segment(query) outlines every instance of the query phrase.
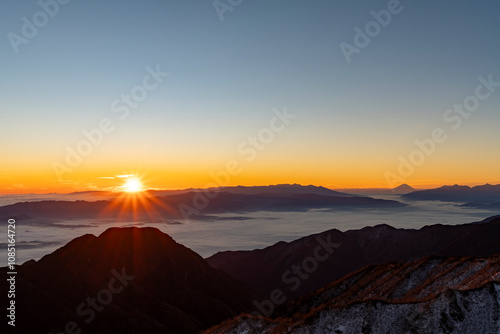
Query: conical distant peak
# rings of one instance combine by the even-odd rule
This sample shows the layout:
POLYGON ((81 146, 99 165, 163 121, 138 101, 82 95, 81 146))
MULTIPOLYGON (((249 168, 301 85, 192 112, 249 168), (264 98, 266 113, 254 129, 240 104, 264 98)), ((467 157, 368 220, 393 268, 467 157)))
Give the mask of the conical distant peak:
POLYGON ((394 189, 410 189, 412 190, 415 189, 407 184, 403 184, 399 186, 394 189))

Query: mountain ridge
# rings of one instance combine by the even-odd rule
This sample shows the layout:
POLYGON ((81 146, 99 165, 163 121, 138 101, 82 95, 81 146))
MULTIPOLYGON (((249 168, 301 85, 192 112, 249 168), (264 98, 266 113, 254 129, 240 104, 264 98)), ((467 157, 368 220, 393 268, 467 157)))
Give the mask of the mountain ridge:
MULTIPOLYGON (((306 211, 319 208, 332 209, 359 208, 401 208, 407 205, 394 200, 374 199, 369 197, 321 195, 308 192, 307 189, 301 188, 302 192, 276 192, 257 194, 244 194, 223 192, 207 195, 202 192, 190 192, 159 197, 148 197, 148 194, 141 194, 140 201, 136 198, 140 205, 134 205, 134 201, 127 197, 119 198, 112 200, 100 200, 91 202, 82 200, 68 201, 49 200, 45 201, 21 202, 0 207, 0 216, 8 217, 26 215, 40 219, 75 219, 92 218, 117 219, 131 221, 141 220, 182 219, 195 219, 205 220, 207 215, 229 212, 284 211, 306 211)), ((330 191, 325 189, 320 192, 330 191)))
POLYGON ((479 201, 479 203, 487 203, 500 201, 500 184, 494 185, 486 184, 472 187, 454 184, 456 185, 447 185, 433 189, 421 190, 402 195, 403 198, 413 200, 435 200, 453 202, 474 202, 479 201))
MULTIPOLYGON (((500 233, 500 219, 496 218, 481 224, 441 225, 442 224, 429 225, 417 230, 405 229, 397 229, 385 224, 342 232, 334 229, 300 238, 290 242, 280 242, 262 249, 247 251, 233 251, 219 252, 206 259, 209 264, 225 271, 232 276, 245 282, 264 296, 269 296, 274 289, 281 289, 288 300, 302 296, 344 276, 371 264, 399 261, 403 262, 429 255, 456 256, 483 256, 500 253, 500 245, 497 238, 500 233), (315 248, 328 240, 332 243, 339 243, 339 247, 334 249, 325 261, 319 261, 314 275, 302 281, 299 287, 292 291, 289 284, 283 283, 282 275, 295 265, 299 266, 309 257, 315 258, 315 248)), ((294 274, 287 277, 295 278, 294 274)))

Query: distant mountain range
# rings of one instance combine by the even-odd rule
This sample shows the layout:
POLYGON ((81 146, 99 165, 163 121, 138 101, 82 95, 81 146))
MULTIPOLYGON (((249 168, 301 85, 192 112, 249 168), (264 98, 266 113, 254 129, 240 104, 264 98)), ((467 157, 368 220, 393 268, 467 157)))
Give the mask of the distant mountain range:
POLYGON ((381 196, 400 195, 402 200, 410 201, 433 200, 456 203, 463 207, 495 211, 500 210, 500 185, 487 185, 472 187, 455 185, 425 190, 417 190, 407 184, 403 184, 393 189, 342 189, 334 190, 311 185, 306 186, 295 184, 282 184, 266 186, 242 186, 199 189, 163 190, 148 190, 141 193, 141 200, 134 213, 131 212, 130 197, 118 192, 100 191, 90 191, 67 194, 15 195, 10 200, 3 196, 2 202, 9 205, 0 206, 0 218, 23 214, 28 214, 35 218, 58 219, 91 218, 97 214, 104 218, 116 219, 117 210, 122 212, 123 219, 160 220, 170 220, 183 219, 188 211, 191 219, 211 219, 206 215, 229 212, 282 211, 305 211, 313 209, 388 208, 396 208, 405 206, 397 196, 381 199, 374 199, 369 196, 381 196), (23 197, 29 202, 38 204, 24 204, 23 197), (38 208, 37 206, 47 207, 48 209, 38 208), (183 209, 178 208, 183 204, 183 209))
POLYGON ((500 185, 491 185, 487 184, 485 185, 472 187, 456 185, 452 186, 444 186, 439 188, 426 190, 417 191, 403 195, 403 199, 414 200, 432 200, 461 203, 466 203, 462 206, 483 209, 500 209, 500 185))
POLYGON ((257 319, 243 315, 215 327, 205 332, 213 334, 232 333, 338 333, 347 334, 370 333, 430 333, 437 334, 460 333, 500 333, 499 309, 500 295, 500 255, 481 258, 475 257, 428 257, 405 263, 391 263, 369 266, 328 285, 302 298, 278 307, 272 318, 257 319))
MULTIPOLYGON (((253 300, 260 298, 250 288, 219 270, 211 268, 201 257, 189 249, 177 243, 169 236, 154 228, 110 228, 97 237, 88 234, 73 240, 63 247, 37 261, 30 261, 17 267, 16 288, 17 321, 16 328, 18 333, 58 333, 66 331, 69 322, 86 333, 197 333, 202 329, 216 324, 227 318, 251 309, 253 300)), ((2 304, 6 306, 7 284, 1 284, 2 304)))
POLYGON ((487 256, 493 254, 500 254, 500 218, 495 218, 481 223, 450 226, 438 224, 424 227, 418 230, 396 229, 387 225, 381 225, 343 232, 334 229, 318 234, 309 236, 290 242, 280 242, 263 249, 248 251, 230 251, 220 252, 206 259, 210 265, 223 270, 232 276, 247 283, 263 296, 269 296, 275 288, 282 290, 288 301, 316 290, 331 282, 368 265, 392 262, 407 262, 429 255, 452 256, 487 256), (304 266, 312 266, 316 257, 326 257, 321 261, 316 261, 317 267, 313 275, 304 274, 304 266), (297 284, 297 277, 308 276, 297 284))
MULTIPOLYGON (((210 188, 210 190, 217 189, 222 192, 226 192, 235 194, 252 195, 276 195, 293 194, 297 195, 302 194, 313 194, 323 196, 348 197, 353 197, 353 195, 336 191, 320 186, 309 185, 305 186, 297 184, 278 184, 280 185, 258 186, 238 186, 232 187, 210 188)), ((202 191, 205 189, 193 189, 196 191, 202 191)))
POLYGON ((165 196, 153 196, 157 193, 153 191, 143 193, 134 199, 126 196, 108 200, 88 201, 42 201, 22 202, 0 207, 0 217, 9 217, 25 215, 38 219, 71 219, 100 218, 126 220, 161 220, 166 219, 175 220, 187 218, 192 219, 207 219, 207 215, 230 212, 281 211, 307 211, 313 209, 328 209, 399 208, 406 205, 397 201, 345 195, 322 187, 293 185, 278 185, 263 187, 239 187, 206 189, 202 191, 176 192, 165 196))
MULTIPOLYGON (((196 192, 223 192, 246 195, 267 194, 314 194, 327 196, 348 197, 352 197, 353 195, 332 190, 321 186, 293 184, 276 184, 278 185, 256 186, 240 186, 224 187, 202 188, 192 188, 172 190, 146 190, 145 192, 153 196, 157 197, 196 192)), ((65 194, 71 196, 88 195, 104 198, 111 197, 115 198, 119 193, 107 191, 84 191, 65 194)), ((64 194, 46 194, 49 195, 59 195, 63 196, 64 194)))

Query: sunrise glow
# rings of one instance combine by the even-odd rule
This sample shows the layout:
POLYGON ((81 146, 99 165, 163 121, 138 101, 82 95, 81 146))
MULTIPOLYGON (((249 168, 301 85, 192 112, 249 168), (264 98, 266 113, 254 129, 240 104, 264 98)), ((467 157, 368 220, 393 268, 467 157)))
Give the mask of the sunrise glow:
POLYGON ((135 193, 135 192, 139 192, 143 190, 142 182, 137 178, 130 178, 129 177, 123 186, 123 190, 126 192, 135 193))

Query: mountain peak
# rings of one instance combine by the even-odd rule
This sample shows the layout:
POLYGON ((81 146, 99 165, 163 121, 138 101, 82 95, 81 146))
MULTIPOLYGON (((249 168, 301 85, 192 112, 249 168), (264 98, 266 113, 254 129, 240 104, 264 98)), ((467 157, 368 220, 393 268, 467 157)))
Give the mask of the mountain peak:
POLYGON ((412 192, 417 190, 407 184, 403 184, 393 189, 393 193, 400 194, 404 194, 412 192))
POLYGON ((64 327, 69 315, 75 319, 85 332, 98 332, 98 328, 108 328, 107 332, 141 332, 196 333, 235 315, 252 309, 252 301, 260 298, 246 285, 211 267, 196 253, 172 239, 169 235, 156 228, 148 227, 108 228, 97 237, 91 234, 84 235, 71 241, 63 247, 35 262, 20 267, 17 281, 20 291, 31 291, 18 297, 20 317, 32 319, 20 326, 20 332, 47 332, 64 327), (106 317, 96 317, 96 321, 89 323, 74 313, 75 306, 108 287, 113 277, 125 282, 126 291, 113 298, 114 307, 106 307, 106 317), (34 308, 29 305, 49 305, 44 308, 34 308), (148 324, 148 329, 138 328, 139 324, 148 324))
POLYGON ((157 228, 153 227, 141 227, 134 226, 130 227, 116 227, 108 228, 98 236, 98 240, 105 240, 117 238, 122 240, 132 242, 145 241, 150 241, 154 242, 160 240, 166 243, 177 243, 169 235, 161 231, 157 228))

